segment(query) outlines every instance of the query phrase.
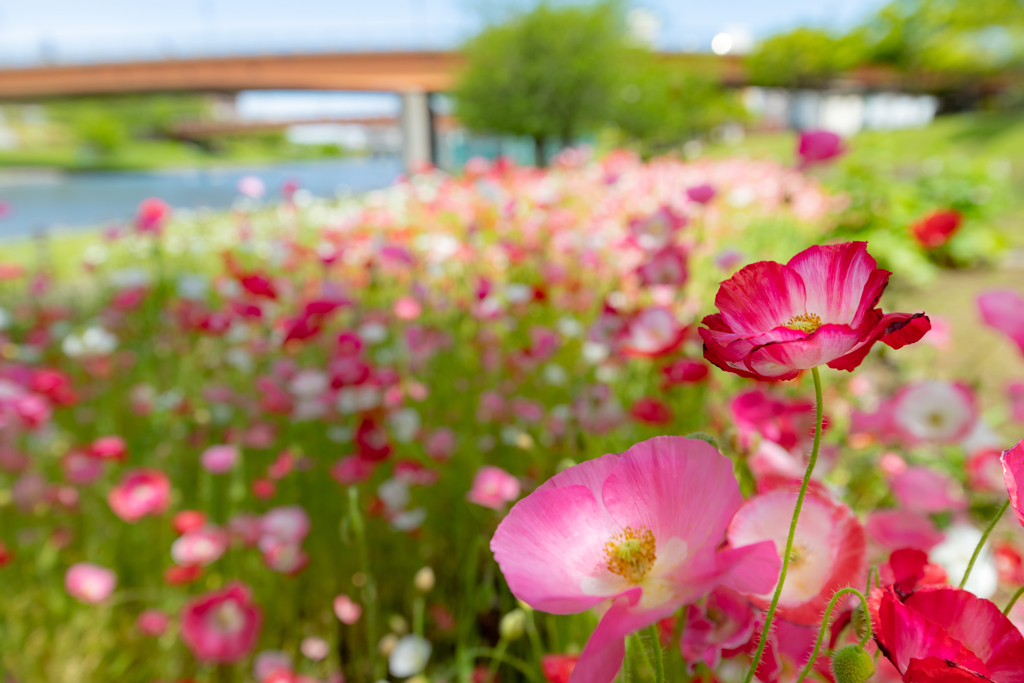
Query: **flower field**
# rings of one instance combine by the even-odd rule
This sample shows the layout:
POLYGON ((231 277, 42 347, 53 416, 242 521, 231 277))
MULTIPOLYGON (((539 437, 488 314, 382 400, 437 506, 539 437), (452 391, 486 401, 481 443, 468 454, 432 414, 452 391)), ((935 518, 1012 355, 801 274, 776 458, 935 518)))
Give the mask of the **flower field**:
MULTIPOLYGON (((1013 606, 1024 578, 1024 514, 1016 483, 1024 474, 1024 379, 944 376, 942 357, 974 350, 950 348, 952 319, 915 303, 947 271, 992 263, 1006 244, 991 216, 1007 193, 996 179, 964 169, 897 183, 827 166, 843 151, 834 135, 812 134, 800 142, 801 165, 743 158, 642 161, 626 151, 595 159, 585 150, 565 150, 546 171, 474 159, 459 177, 428 170, 358 199, 323 201, 289 186, 282 204, 263 203, 263 183, 247 178, 229 215, 175 211, 156 198, 143 203, 134 224, 99 235, 77 253, 0 263, 0 668, 10 681, 429 682, 794 681, 1024 681, 1024 603, 1013 606), (883 295, 888 284, 899 296, 895 309, 883 295)), ((977 343, 1024 345, 1024 292, 1000 289, 975 292, 977 343)))

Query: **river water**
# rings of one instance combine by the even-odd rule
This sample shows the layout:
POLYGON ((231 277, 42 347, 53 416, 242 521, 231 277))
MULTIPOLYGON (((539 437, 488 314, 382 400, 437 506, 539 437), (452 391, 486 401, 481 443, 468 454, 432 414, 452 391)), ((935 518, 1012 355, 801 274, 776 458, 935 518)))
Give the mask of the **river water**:
POLYGON ((317 196, 326 197, 381 188, 391 184, 402 171, 401 159, 395 158, 357 158, 326 161, 288 163, 265 166, 210 168, 145 172, 123 172, 67 173, 11 170, 0 175, 0 200, 6 207, 0 210, 0 238, 20 237, 38 232, 121 224, 132 218, 140 201, 149 197, 158 197, 178 208, 228 208, 239 198, 238 180, 246 176, 256 176, 266 184, 265 200, 272 201, 281 198, 281 187, 290 180, 317 196))

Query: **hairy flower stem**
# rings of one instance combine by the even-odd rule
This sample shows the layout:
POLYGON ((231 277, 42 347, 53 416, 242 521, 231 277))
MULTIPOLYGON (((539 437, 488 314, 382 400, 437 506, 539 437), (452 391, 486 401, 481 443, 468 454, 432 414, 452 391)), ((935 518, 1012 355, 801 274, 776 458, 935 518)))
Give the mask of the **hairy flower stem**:
POLYGON ((860 600, 865 616, 865 633, 859 642, 861 647, 865 646, 872 636, 872 626, 871 619, 864 594, 852 587, 848 587, 839 590, 834 594, 828 605, 823 618, 821 627, 811 656, 796 683, 801 683, 811 673, 826 631, 828 630, 831 613, 838 599, 846 594, 856 594, 860 600))
POLYGON ((977 545, 966 569, 963 577, 959 585, 962 590, 967 582, 974 565, 983 547, 994 528, 1010 505, 1009 498, 1000 509, 988 526, 982 536, 977 545))
POLYGON ((1024 593, 1024 586, 1022 586, 1014 595, 1003 611, 1003 614, 1008 616, 1013 607, 1019 599, 1024 593))
POLYGON ((818 455, 823 425, 823 400, 819 370, 815 366, 812 370, 816 399, 816 419, 813 446, 808 465, 804 475, 797 499, 790 527, 778 583, 766 616, 758 646, 745 679, 744 683, 751 683, 762 658, 769 636, 774 616, 784 585, 790 561, 794 539, 801 510, 818 455))
POLYGON ((664 669, 664 664, 657 622, 649 627, 649 635, 651 639, 654 662, 655 677, 656 683, 664 683, 665 678, 664 669))

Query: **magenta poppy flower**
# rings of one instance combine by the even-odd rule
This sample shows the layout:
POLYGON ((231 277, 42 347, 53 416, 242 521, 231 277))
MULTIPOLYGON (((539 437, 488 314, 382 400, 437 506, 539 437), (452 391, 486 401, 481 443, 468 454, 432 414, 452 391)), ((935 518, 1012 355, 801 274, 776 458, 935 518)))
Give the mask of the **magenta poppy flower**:
POLYGON ((692 201, 703 204, 709 203, 716 195, 716 190, 711 184, 703 184, 689 187, 686 192, 689 199, 692 201))
POLYGON ((1010 501, 1020 523, 1024 526, 1024 503, 1021 499, 1020 484, 1024 482, 1024 439, 1016 445, 1002 454, 1001 461, 1004 474, 1004 480, 1009 496, 1010 501))
POLYGON ((801 160, 800 167, 805 168, 813 164, 830 160, 839 156, 845 152, 845 146, 840 136, 830 131, 824 130, 808 130, 800 133, 797 152, 801 160))
POLYGON ((347 594, 340 594, 334 599, 332 604, 334 612, 338 619, 343 623, 347 625, 352 625, 358 622, 362 613, 362 609, 360 605, 352 600, 347 594))
POLYGON ((106 436, 96 439, 88 448, 87 453, 91 456, 101 460, 114 460, 122 462, 127 458, 127 446, 125 441, 122 437, 116 436, 106 436))
POLYGON ((108 502, 113 512, 124 521, 133 523, 145 516, 155 516, 163 513, 170 504, 170 481, 166 474, 158 470, 148 469, 136 469, 127 472, 120 482, 108 493, 108 502))
POLYGON ((681 345, 687 329, 679 323, 674 313, 668 308, 660 306, 651 306, 639 312, 629 320, 625 330, 621 348, 624 355, 642 357, 658 357, 669 353, 681 345))
POLYGON ((197 659, 209 663, 232 664, 247 656, 256 646, 262 623, 262 610, 253 600, 249 586, 234 581, 220 590, 207 593, 191 600, 183 606, 180 616, 181 639, 197 659))
POLYGON ((68 594, 84 603, 91 604, 97 604, 107 599, 113 592, 117 583, 117 576, 113 571, 100 565, 88 562, 79 562, 69 567, 65 575, 65 587, 68 594))
MULTIPOLYGON (((786 580, 778 605, 777 616, 797 624, 812 625, 820 623, 821 614, 836 590, 844 587, 862 585, 866 567, 866 538, 864 530, 856 516, 849 507, 835 500, 826 491, 813 486, 807 491, 797 528, 786 580)), ((768 541, 779 554, 785 549, 790 525, 798 494, 797 486, 786 486, 751 498, 742 505, 729 525, 727 537, 730 545, 739 546, 768 541)), ((750 591, 752 600, 761 607, 769 606, 775 587, 775 581, 766 591, 750 591)))
POLYGON ((508 472, 496 466, 486 465, 479 468, 474 477, 471 490, 467 494, 467 500, 476 504, 496 510, 502 510, 508 503, 517 499, 520 494, 520 485, 518 480, 508 472))
POLYGON ((761 593, 777 582, 780 562, 770 542, 721 550, 727 525, 742 501, 730 460, 703 441, 674 437, 658 437, 637 444, 622 454, 609 454, 560 472, 514 506, 495 533, 490 545, 513 594, 534 608, 558 614, 579 613, 604 603, 608 609, 587 643, 570 679, 575 683, 607 683, 614 678, 623 661, 625 636, 674 613, 682 605, 692 603, 721 584, 744 593, 761 593))
POLYGON ((157 609, 148 609, 140 613, 136 620, 136 629, 143 635, 148 637, 157 638, 163 635, 167 630, 170 624, 170 616, 164 611, 157 609))
POLYGON ((1001 332, 1010 338, 1020 349, 1024 354, 1024 299, 1014 290, 994 290, 986 292, 978 297, 977 302, 982 319, 989 326, 1001 332))
POLYGON ((665 425, 671 423, 673 419, 673 415, 671 410, 664 402, 652 397, 642 397, 636 401, 630 411, 632 416, 638 421, 655 425, 665 425))
POLYGON ((876 268, 876 262, 867 252, 864 241, 836 245, 813 246, 793 257, 787 264, 765 261, 748 265, 720 285, 715 302, 720 312, 704 318, 700 334, 704 341, 704 357, 725 371, 762 380, 783 380, 795 378, 800 371, 823 365, 852 372, 859 365, 875 342, 880 340, 895 349, 920 340, 931 327, 926 314, 884 313, 874 307, 888 283, 890 272, 876 268))
POLYGON ((172 210, 169 204, 158 198, 147 198, 140 203, 137 210, 136 225, 138 231, 144 233, 160 234, 164 225, 169 218, 172 210))
POLYGON ((962 489, 958 483, 946 474, 924 466, 910 466, 892 479, 891 486, 896 497, 904 508, 913 512, 929 514, 963 509, 966 505, 962 489))
POLYGON ((903 600, 893 587, 883 589, 874 634, 880 649, 902 675, 905 683, 965 682, 985 679, 1007 683, 1024 682, 1024 637, 995 604, 961 589, 948 586, 928 585, 918 589, 903 600))
POLYGON ((670 285, 681 286, 688 280, 688 270, 685 251, 680 247, 670 245, 652 254, 647 261, 640 266, 637 271, 643 285, 647 286, 658 285, 670 285))
POLYGON ((680 649, 692 675, 697 662, 704 662, 713 672, 721 662, 723 650, 734 650, 745 646, 754 634, 758 618, 747 597, 728 588, 720 586, 709 595, 705 605, 689 605, 686 628, 681 637, 680 649))

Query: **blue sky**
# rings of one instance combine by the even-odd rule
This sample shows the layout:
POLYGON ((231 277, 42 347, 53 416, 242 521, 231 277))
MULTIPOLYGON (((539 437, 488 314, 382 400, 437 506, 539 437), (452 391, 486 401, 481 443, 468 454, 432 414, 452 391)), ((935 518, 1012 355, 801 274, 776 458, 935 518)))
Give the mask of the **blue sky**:
MULTIPOLYGON (((268 53, 394 49, 440 49, 453 47, 476 31, 491 16, 518 0, 173 0, 0 0, 0 65, 25 65, 44 60, 66 62, 146 59, 203 54, 268 53)), ((743 32, 759 38, 801 24, 840 29, 850 26, 888 0, 633 0, 632 6, 652 11, 660 23, 659 42, 663 47, 708 50, 712 36, 721 31, 743 32)), ((398 101, 393 95, 321 93, 242 93, 238 102, 243 117, 285 119, 375 115, 398 112, 398 101)))
MULTIPOLYGON (((505 0, 246 0, 0 0, 0 61, 33 61, 42 55, 59 60, 127 58, 135 56, 183 55, 197 52, 272 51, 307 49, 368 49, 448 47, 475 31, 486 14, 510 3, 505 0)), ((744 26, 758 37, 802 23, 834 27, 847 26, 882 4, 884 0, 636 0, 633 5, 650 9, 660 18, 662 43, 675 46, 688 39, 706 49, 712 36, 727 26, 744 26)))

